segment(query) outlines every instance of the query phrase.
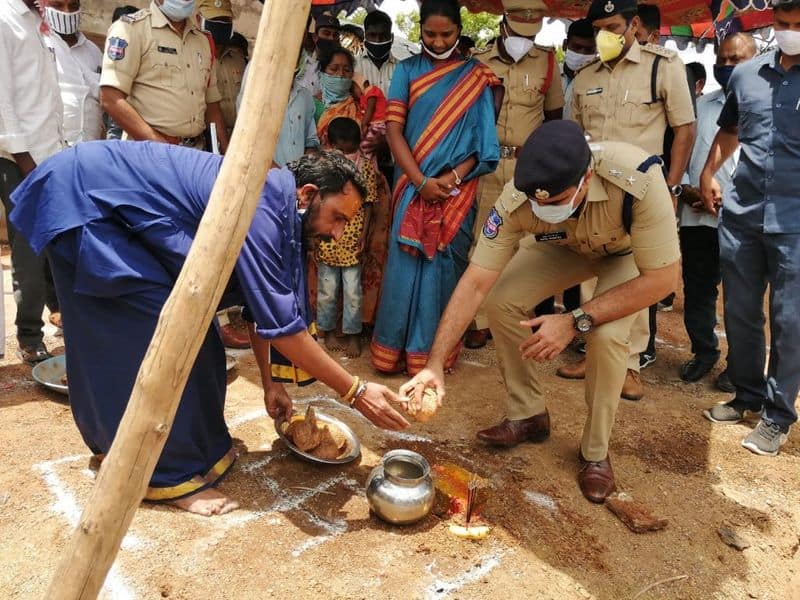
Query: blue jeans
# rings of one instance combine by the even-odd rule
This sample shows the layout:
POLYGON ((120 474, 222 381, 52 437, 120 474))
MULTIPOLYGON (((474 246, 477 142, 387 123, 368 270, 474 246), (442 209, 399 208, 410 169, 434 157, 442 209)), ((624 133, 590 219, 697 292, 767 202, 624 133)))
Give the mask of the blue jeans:
POLYGON ((795 402, 800 386, 800 321, 797 309, 797 299, 800 295, 800 234, 769 234, 753 229, 726 224, 724 214, 719 226, 720 262, 724 295, 725 326, 729 345, 728 374, 736 390, 736 401, 749 408, 764 407, 764 420, 779 425, 784 431, 797 420, 795 402), (765 377, 766 350, 765 321, 763 305, 767 284, 769 284, 770 354, 765 377))
POLYGON ((338 267, 330 266, 320 262, 318 266, 317 317, 317 326, 322 331, 331 331, 336 328, 338 300, 343 289, 343 301, 342 332, 347 335, 360 334, 362 330, 362 305, 361 268, 360 264, 348 267, 338 267))

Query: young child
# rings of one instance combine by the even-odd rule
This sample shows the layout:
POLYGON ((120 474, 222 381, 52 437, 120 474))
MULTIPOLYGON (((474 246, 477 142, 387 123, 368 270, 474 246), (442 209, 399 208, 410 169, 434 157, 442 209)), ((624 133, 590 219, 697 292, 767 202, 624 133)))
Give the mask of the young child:
POLYGON ((345 354, 352 359, 361 355, 362 310, 361 260, 370 223, 372 206, 377 196, 377 173, 372 161, 365 158, 359 151, 361 140, 361 130, 358 123, 350 118, 340 117, 331 121, 327 131, 328 147, 340 151, 355 163, 365 182, 368 192, 360 211, 349 223, 338 241, 331 240, 320 243, 316 254, 318 271, 317 308, 317 328, 323 333, 326 347, 330 350, 342 350, 336 339, 337 306, 341 294, 343 310, 342 319, 342 331, 346 337, 345 354))
POLYGON ((359 86, 363 91, 358 98, 362 114, 361 129, 363 140, 360 145, 361 152, 367 159, 373 159, 376 147, 386 135, 386 124, 387 100, 381 89, 366 80, 359 86))

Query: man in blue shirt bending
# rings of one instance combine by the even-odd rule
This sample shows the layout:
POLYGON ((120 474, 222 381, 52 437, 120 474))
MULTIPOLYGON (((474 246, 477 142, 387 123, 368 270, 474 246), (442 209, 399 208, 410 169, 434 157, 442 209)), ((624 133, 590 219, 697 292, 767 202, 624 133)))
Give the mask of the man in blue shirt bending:
POLYGON ((725 324, 729 344, 728 375, 736 390, 734 399, 704 412, 713 422, 739 422, 750 412, 761 413, 759 424, 741 443, 746 448, 760 455, 776 455, 797 418, 795 403, 800 385, 800 320, 797 309, 800 292, 800 167, 800 0, 772 0, 777 48, 736 67, 728 83, 727 98, 718 121, 719 127, 699 182, 705 208, 714 214, 721 201, 721 190, 713 175, 738 147, 741 151, 732 191, 723 202, 719 227, 720 259, 725 300, 725 324), (766 347, 763 302, 769 284, 770 337, 769 360, 765 377, 766 347))
MULTIPOLYGON (((62 311, 71 409, 84 441, 97 456, 109 450, 160 313, 182 267, 206 207, 223 158, 219 156, 169 144, 109 141, 83 143, 42 163, 15 191, 10 220, 38 254, 45 251, 50 262, 62 311)), ((307 332, 308 317, 303 239, 317 235, 337 239, 360 206, 365 191, 353 164, 340 155, 323 153, 270 172, 220 307, 243 304, 252 318, 249 337, 262 374, 267 412, 273 418, 290 416, 293 404, 282 387, 271 380, 268 362, 268 341, 289 360, 333 389, 379 427, 402 429, 408 422, 386 402, 398 398, 384 386, 363 382, 330 358, 307 332)), ((210 326, 183 393, 175 421, 144 498, 169 502, 188 511, 208 515, 233 511, 237 504, 213 488, 236 459, 223 414, 226 387, 225 354, 216 326, 210 326)))

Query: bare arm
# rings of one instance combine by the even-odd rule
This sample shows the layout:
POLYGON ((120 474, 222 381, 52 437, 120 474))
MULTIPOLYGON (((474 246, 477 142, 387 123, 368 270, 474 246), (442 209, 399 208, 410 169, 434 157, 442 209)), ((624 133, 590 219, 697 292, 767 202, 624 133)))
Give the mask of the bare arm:
POLYGON ((674 139, 670 155, 670 168, 666 178, 666 183, 670 186, 676 185, 680 183, 687 168, 693 147, 696 134, 696 124, 693 122, 673 128, 674 139))
POLYGON ((221 155, 226 153, 229 141, 226 128, 224 122, 219 102, 208 103, 205 114, 206 123, 208 124, 215 123, 217 136, 221 155))
MULTIPOLYGON (((387 123, 387 140, 395 161, 409 178, 415 187, 419 187, 425 178, 414 158, 411 150, 403 134, 403 126, 399 123, 391 121, 387 123)), ((447 199, 450 191, 444 183, 440 183, 436 178, 429 177, 427 182, 420 191, 423 198, 429 202, 441 202, 447 199)))
POLYGON ((32 157, 29 152, 24 152, 20 153, 14 153, 13 157, 21 172, 22 172, 23 178, 27 176, 31 171, 35 169, 37 165, 32 157))
POLYGON ((168 141, 164 137, 143 120, 139 114, 127 100, 127 95, 114 87, 102 86, 100 90, 101 107, 128 135, 132 140, 147 140, 163 142, 168 141))
POLYGON ((737 125, 726 128, 722 128, 718 131, 710 148, 708 157, 700 176, 700 192, 705 210, 713 215, 717 215, 717 208, 721 203, 721 188, 713 177, 726 160, 731 157, 739 146, 737 125))

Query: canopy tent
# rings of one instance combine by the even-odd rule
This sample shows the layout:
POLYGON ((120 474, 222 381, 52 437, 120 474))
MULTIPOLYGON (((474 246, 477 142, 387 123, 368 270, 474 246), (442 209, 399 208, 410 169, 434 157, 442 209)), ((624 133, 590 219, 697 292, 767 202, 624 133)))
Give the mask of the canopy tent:
MULTIPOLYGON (((768 7, 768 0, 645 0, 644 3, 659 5, 662 18, 662 35, 671 37, 702 38, 724 37, 737 31, 750 31, 770 26, 772 22, 772 12, 768 7)), ((592 0, 530 0, 530 8, 543 16, 575 20, 585 16, 592 0)), ((361 6, 370 11, 381 4, 380 0, 312 0, 312 12, 318 14, 327 11, 337 14, 344 9, 348 14, 361 6)), ((459 0, 462 5, 472 12, 489 12, 500 15, 504 9, 502 0, 459 0)))

